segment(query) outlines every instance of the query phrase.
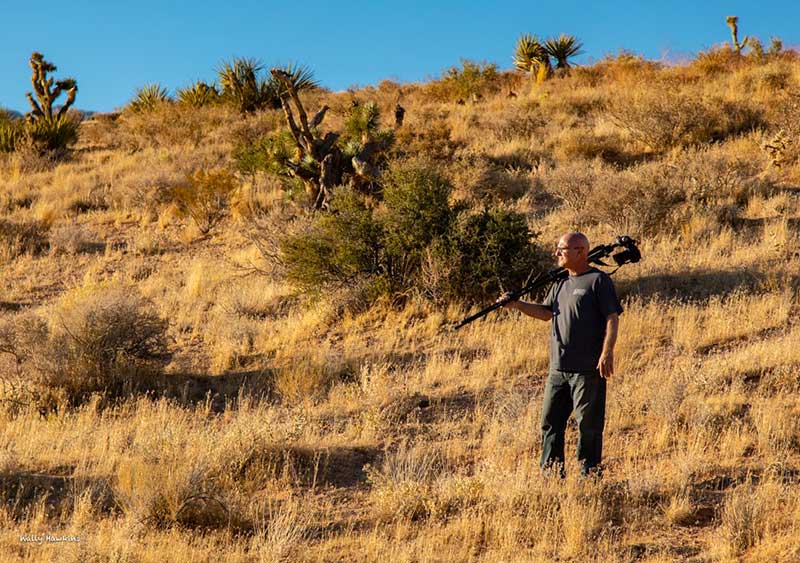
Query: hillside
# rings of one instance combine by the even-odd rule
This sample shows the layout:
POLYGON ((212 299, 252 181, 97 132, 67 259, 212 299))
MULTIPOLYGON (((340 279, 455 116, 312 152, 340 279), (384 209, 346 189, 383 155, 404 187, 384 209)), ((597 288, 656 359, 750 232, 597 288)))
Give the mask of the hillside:
MULTIPOLYGON (((302 186, 242 157, 274 149, 275 132, 286 127, 283 110, 267 108, 246 116, 222 104, 194 108, 171 102, 86 120, 71 155, 57 161, 27 151, 0 155, 1 369, 0 458, 0 549, 4 561, 800 561, 800 172, 800 60, 791 52, 744 56, 717 48, 682 66, 663 66, 625 53, 545 80, 463 67, 423 85, 387 82, 349 92, 304 91, 301 98, 310 115, 329 105, 320 133, 345 130, 355 108, 374 101, 395 142, 379 166, 402 176, 406 163, 433 171, 451 187, 446 204, 471 216, 490 208, 523 216, 538 250, 549 255, 562 232, 579 228, 597 245, 624 233, 638 239, 644 259, 613 274, 623 305, 615 377, 609 382, 604 477, 580 480, 574 459, 575 425, 567 428, 568 478, 564 481, 539 472, 541 402, 548 361, 548 325, 504 310, 455 332, 450 328, 486 298, 457 294, 430 243, 406 285, 393 292, 361 272, 311 291, 297 281, 280 240, 314 231, 331 211, 312 210, 302 186), (177 194, 185 188, 212 190, 219 212, 207 230, 177 194), (402 125, 392 125, 397 103, 406 110, 402 125), (80 541, 37 541, 46 535, 80 541)), ((392 214, 372 183, 361 196, 378 219, 392 214)))

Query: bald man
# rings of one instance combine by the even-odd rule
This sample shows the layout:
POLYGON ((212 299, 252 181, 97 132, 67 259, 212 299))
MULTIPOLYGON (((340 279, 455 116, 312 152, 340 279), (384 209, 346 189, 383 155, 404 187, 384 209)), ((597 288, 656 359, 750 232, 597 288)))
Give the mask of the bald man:
POLYGON ((545 321, 552 321, 550 345, 550 368, 545 388, 542 418, 542 451, 541 464, 544 469, 554 468, 564 476, 564 437, 568 418, 574 410, 579 433, 577 455, 582 474, 587 475, 592 471, 599 472, 602 452, 602 438, 605 416, 606 380, 614 374, 614 348, 617 336, 619 317, 623 310, 617 297, 613 283, 607 274, 588 265, 589 241, 583 233, 570 232, 560 238, 555 250, 558 266, 566 269, 570 276, 553 285, 543 303, 537 304, 519 300, 508 303, 506 307, 518 310, 528 316, 545 321))

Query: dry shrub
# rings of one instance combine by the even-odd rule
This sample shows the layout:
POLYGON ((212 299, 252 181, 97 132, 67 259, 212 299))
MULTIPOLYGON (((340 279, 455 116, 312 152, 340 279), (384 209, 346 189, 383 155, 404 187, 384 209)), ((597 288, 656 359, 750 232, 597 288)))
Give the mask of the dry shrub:
POLYGON ((693 214, 700 214, 717 225, 734 224, 740 212, 754 196, 763 197, 773 193, 774 187, 772 181, 761 173, 759 163, 729 155, 717 149, 691 149, 678 154, 670 161, 645 163, 622 171, 599 162, 575 161, 541 173, 538 179, 545 189, 563 202, 579 221, 607 225, 619 232, 628 232, 640 236, 677 233, 693 214))
POLYGON ((254 534, 249 544, 249 553, 257 557, 259 561, 287 561, 296 560, 290 557, 296 549, 301 554, 303 544, 309 537, 309 530, 312 523, 310 513, 304 510, 298 501, 293 500, 283 504, 269 503, 260 518, 256 518, 254 534))
POLYGON ((668 522, 680 526, 690 524, 694 516, 694 508, 689 494, 685 492, 675 494, 671 497, 669 503, 664 506, 664 515, 668 522))
POLYGON ((782 459, 794 449, 800 445, 800 425, 798 418, 800 407, 795 401, 784 402, 774 398, 767 401, 757 403, 750 414, 756 430, 758 447, 761 451, 767 455, 782 459))
POLYGON ((38 255, 49 247, 48 236, 49 226, 45 223, 40 221, 14 222, 0 218, 0 261, 6 262, 24 254, 38 255))
POLYGON ((411 521, 430 517, 430 498, 435 480, 442 470, 442 461, 437 452, 418 446, 409 446, 404 443, 395 452, 387 454, 379 470, 369 466, 365 468, 372 490, 373 507, 377 518, 381 521, 411 521))
POLYGON ((595 87, 604 82, 621 82, 645 80, 650 77, 662 67, 659 63, 646 60, 641 56, 626 50, 622 50, 615 55, 611 54, 594 65, 582 67, 577 67, 571 70, 573 79, 578 85, 591 87, 595 87))
POLYGON ((177 455, 168 459, 155 459, 149 460, 138 457, 123 458, 118 465, 113 490, 117 501, 125 514, 143 524, 156 528, 162 528, 176 524, 189 527, 223 527, 230 521, 227 507, 222 499, 222 492, 214 478, 209 464, 192 456, 177 455))
POLYGON ((754 75, 756 83, 756 88, 758 92, 771 98, 775 95, 781 92, 787 91, 797 83, 793 78, 793 71, 792 64, 785 61, 774 61, 758 68, 754 75))
POLYGON ((560 125, 565 125, 571 122, 584 122, 601 113, 606 108, 607 102, 606 95, 594 88, 580 88, 546 97, 539 104, 540 111, 546 122, 555 122, 560 125))
POLYGON ((414 122, 413 126, 405 126, 397 130, 394 144, 392 149, 397 157, 424 155, 432 160, 445 161, 452 159, 457 149, 463 144, 453 139, 451 128, 445 120, 430 110, 423 110, 419 120, 414 122))
POLYGON ((116 131, 121 145, 134 150, 150 147, 165 147, 185 144, 189 144, 196 147, 214 135, 217 129, 223 128, 236 118, 222 107, 204 108, 195 108, 178 104, 159 104, 151 111, 139 112, 125 111, 116 122, 116 131))
POLYGON ((542 131, 547 123, 543 111, 538 108, 538 104, 521 104, 509 103, 486 118, 479 126, 491 133, 498 142, 504 142, 516 139, 523 139, 528 140, 542 131))
POLYGON ((732 556, 738 556, 760 542, 764 537, 767 530, 768 514, 770 502, 764 495, 764 486, 759 487, 749 484, 744 484, 730 491, 726 496, 724 507, 722 512, 719 532, 727 549, 732 556))
POLYGON ((172 200, 176 203, 181 214, 191 218, 201 233, 205 235, 223 218, 228 207, 233 194, 238 188, 238 183, 235 177, 226 170, 199 170, 187 176, 186 182, 172 188, 170 193, 172 200))
POLYGON ((747 64, 747 59, 737 54, 730 44, 725 43, 721 45, 713 47, 706 51, 700 51, 697 56, 689 65, 689 69, 705 77, 713 77, 717 75, 730 72, 747 64))
POLYGON ((637 89, 613 99, 609 104, 608 114, 614 122, 634 138, 656 152, 663 152, 675 147, 681 147, 719 141, 731 136, 761 127, 763 123, 762 111, 746 102, 725 100, 718 98, 705 98, 688 92, 669 82, 664 82, 659 88, 637 89))
POLYGON ((51 252, 58 253, 63 253, 73 255, 90 250, 94 246, 86 230, 80 226, 75 224, 68 223, 55 226, 51 229, 50 236, 50 244, 51 252))
POLYGON ((93 393, 100 393, 110 398, 123 396, 150 384, 166 359, 165 323, 135 289, 128 287, 87 287, 67 293, 51 309, 20 315, 7 321, 0 331, 0 348, 16 358, 15 376, 29 385, 28 393, 42 406, 49 407, 62 402, 73 405, 83 402, 93 393))
POLYGON ((599 158, 606 162, 624 164, 631 160, 631 156, 626 154, 622 147, 622 141, 617 134, 607 133, 599 134, 588 128, 575 127, 565 129, 557 135, 554 141, 555 145, 553 151, 555 157, 558 162, 567 162, 575 160, 591 160, 599 158))
POLYGON ((353 380, 358 372, 357 366, 353 365, 351 361, 342 358, 319 346, 303 348, 304 344, 300 344, 301 349, 291 350, 281 350, 275 355, 274 364, 276 373, 274 383, 275 390, 286 401, 290 403, 300 402, 306 400, 317 400, 324 396, 334 384, 345 381, 353 380))

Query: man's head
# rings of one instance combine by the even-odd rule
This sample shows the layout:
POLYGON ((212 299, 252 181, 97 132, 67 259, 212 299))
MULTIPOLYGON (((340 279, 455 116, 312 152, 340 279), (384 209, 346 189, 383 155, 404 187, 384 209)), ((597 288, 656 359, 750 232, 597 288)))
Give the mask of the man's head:
POLYGON ((577 232, 570 232, 565 234, 560 238, 555 251, 557 262, 559 267, 563 267, 571 271, 582 272, 588 268, 588 261, 589 243, 588 239, 583 233, 577 232))

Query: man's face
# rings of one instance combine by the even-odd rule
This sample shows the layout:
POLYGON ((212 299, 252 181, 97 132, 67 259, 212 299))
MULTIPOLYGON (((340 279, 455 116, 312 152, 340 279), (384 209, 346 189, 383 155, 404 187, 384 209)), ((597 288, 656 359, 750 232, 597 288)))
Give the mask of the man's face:
POLYGON ((580 241, 573 238, 562 237, 559 241, 557 245, 554 253, 556 257, 558 266, 571 269, 582 264, 587 251, 580 241))

